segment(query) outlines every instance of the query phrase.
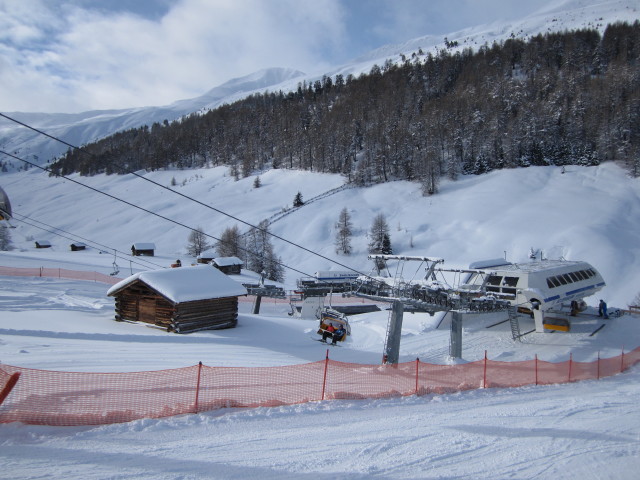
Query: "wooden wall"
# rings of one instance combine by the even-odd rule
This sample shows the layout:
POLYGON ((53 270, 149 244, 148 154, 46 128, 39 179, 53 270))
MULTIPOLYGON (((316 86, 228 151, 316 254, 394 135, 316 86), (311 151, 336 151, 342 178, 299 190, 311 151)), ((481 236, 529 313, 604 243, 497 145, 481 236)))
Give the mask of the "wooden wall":
POLYGON ((139 321, 159 326, 178 333, 185 333, 199 330, 229 328, 237 326, 238 302, 237 297, 231 297, 200 300, 175 304, 169 301, 142 282, 135 282, 115 295, 116 320, 139 321))

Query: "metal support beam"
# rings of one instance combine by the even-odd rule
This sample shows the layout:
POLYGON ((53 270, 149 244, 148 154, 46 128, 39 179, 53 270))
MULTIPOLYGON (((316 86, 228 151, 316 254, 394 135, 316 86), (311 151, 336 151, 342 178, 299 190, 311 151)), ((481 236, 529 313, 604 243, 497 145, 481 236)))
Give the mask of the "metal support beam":
POLYGON ((451 327, 450 334, 450 356, 453 358, 462 358, 462 312, 458 311, 452 311, 451 327))
POLYGON ((259 314, 260 310, 262 296, 261 295, 257 295, 255 300, 253 314, 259 314))
POLYGON ((384 363, 389 364, 397 364, 399 360, 399 352, 404 309, 401 301, 396 300, 392 304, 392 311, 389 325, 387 333, 386 345, 384 355, 384 363))

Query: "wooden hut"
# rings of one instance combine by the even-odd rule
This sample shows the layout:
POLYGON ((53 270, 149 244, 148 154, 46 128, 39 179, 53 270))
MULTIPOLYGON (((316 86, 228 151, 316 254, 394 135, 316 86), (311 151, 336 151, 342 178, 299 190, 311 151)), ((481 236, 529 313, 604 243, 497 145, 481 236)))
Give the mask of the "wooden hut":
POLYGON ((49 248, 52 246, 51 243, 47 240, 36 240, 35 243, 35 247, 38 248, 49 248))
POLYGON ((114 285, 108 290, 107 295, 115 298, 116 321, 139 321, 158 326, 177 333, 184 333, 200 330, 236 327, 238 311, 238 296, 247 294, 245 287, 231 279, 218 270, 207 265, 139 272, 114 285))
POLYGON ((79 242, 75 242, 75 243, 70 244, 70 247, 71 251, 79 251, 84 250, 86 249, 86 245, 83 243, 79 242))
POLYGON ((155 248, 156 248, 154 243, 144 242, 140 242, 132 245, 131 250, 133 256, 154 256, 155 248))
POLYGON ((216 256, 216 249, 213 248, 205 250, 198 255, 197 259, 197 263, 206 264, 208 264, 212 262, 216 256))
POLYGON ((228 275, 235 274, 241 274, 241 270, 243 265, 243 261, 236 257, 217 257, 212 260, 212 265, 224 273, 228 275))

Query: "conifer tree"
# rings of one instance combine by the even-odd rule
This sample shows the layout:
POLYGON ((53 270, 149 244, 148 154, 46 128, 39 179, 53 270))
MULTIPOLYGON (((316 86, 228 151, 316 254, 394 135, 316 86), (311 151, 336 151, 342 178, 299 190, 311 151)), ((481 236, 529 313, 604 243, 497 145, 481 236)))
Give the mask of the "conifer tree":
MULTIPOLYGON (((392 254, 392 250, 389 232, 389 228, 384 214, 380 213, 374 218, 369 235, 370 236, 369 249, 369 254, 392 254)), ((375 263, 379 272, 384 266, 384 261, 378 260, 375 263)))
POLYGON ((336 240, 335 238, 336 253, 341 254, 348 255, 352 252, 351 239, 353 231, 353 227, 349 213, 345 206, 340 213, 339 218, 335 226, 336 228, 336 240))
POLYGON ((266 278, 276 281, 283 281, 284 277, 284 268, 280 259, 275 253, 269 237, 268 222, 263 219, 258 226, 251 229, 248 234, 246 247, 247 255, 247 268, 252 271, 258 273, 264 272, 266 278))
POLYGON ((8 228, 4 225, 0 223, 0 251, 8 251, 12 249, 10 233, 8 228))

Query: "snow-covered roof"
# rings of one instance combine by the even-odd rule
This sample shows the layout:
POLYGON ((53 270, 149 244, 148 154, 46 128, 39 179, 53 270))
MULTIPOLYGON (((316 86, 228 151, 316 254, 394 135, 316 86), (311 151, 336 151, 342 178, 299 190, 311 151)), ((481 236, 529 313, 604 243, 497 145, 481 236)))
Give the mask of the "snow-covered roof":
POLYGON ((243 261, 238 258, 234 256, 230 256, 232 257, 218 257, 213 259, 213 262, 217 265, 222 267, 229 266, 239 265, 243 265, 243 261))
POLYGON ((219 270, 208 265, 195 266, 139 272, 114 285, 107 291, 107 295, 111 296, 136 281, 140 280, 174 303, 180 303, 205 299, 231 297, 248 294, 245 287, 230 278, 219 270))
POLYGON ((208 258, 212 259, 216 257, 217 253, 216 249, 215 248, 211 248, 201 252, 198 256, 198 258, 208 258))
POLYGON ((150 242, 137 242, 139 243, 134 243, 133 246, 136 250, 155 250, 155 244, 150 242))

